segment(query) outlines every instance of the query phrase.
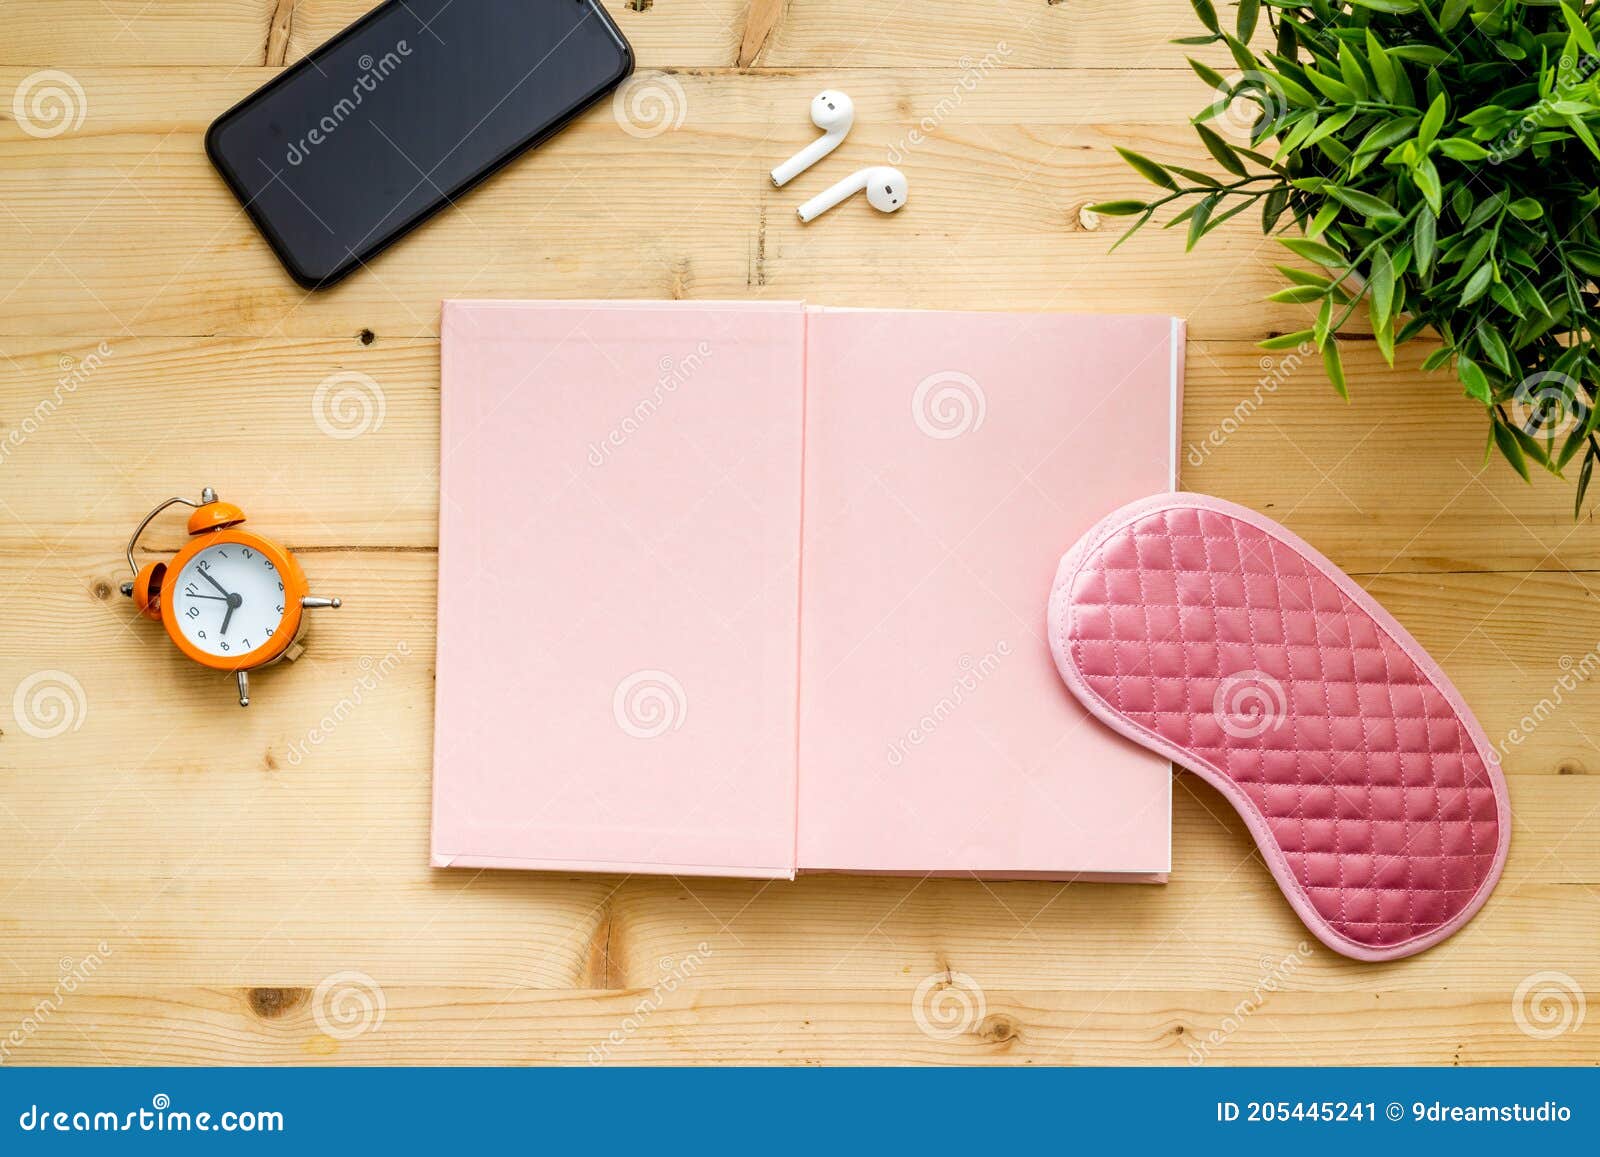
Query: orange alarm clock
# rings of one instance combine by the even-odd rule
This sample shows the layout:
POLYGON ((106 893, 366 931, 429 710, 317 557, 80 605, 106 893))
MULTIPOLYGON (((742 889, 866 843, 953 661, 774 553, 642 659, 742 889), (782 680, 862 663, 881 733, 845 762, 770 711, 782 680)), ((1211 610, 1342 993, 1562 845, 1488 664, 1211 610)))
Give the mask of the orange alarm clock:
POLYGON ((249 706, 249 672, 284 659, 291 661, 299 656, 306 609, 341 606, 341 599, 311 597, 302 567, 285 547, 239 527, 246 519, 241 508, 219 500, 213 488, 205 487, 198 503, 179 497, 166 499, 147 514, 128 541, 127 561, 136 578, 120 587, 144 616, 160 621, 178 648, 191 659, 207 667, 236 674, 240 706, 249 706), (191 540, 169 561, 136 565, 134 554, 140 536, 160 512, 177 503, 194 508, 187 525, 191 540))

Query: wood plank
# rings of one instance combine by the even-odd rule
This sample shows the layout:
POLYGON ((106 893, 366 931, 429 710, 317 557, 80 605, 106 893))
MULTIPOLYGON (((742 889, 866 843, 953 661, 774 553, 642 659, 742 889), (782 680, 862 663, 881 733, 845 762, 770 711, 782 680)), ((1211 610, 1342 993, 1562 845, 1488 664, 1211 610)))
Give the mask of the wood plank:
MULTIPOLYGON (((376 6, 374 0, 160 0, 53 0, 45 6, 29 0, 0 0, 0 25, 8 32, 0 47, 0 65, 39 66, 67 61, 84 66, 188 67, 197 65, 242 68, 270 62, 268 47, 275 16, 280 26, 280 61, 295 62, 376 6)), ((626 0, 604 0, 608 11, 625 33, 644 67, 713 67, 733 64, 747 0, 660 0, 645 11, 635 11, 626 0)))
MULTIPOLYGON (((137 520, 158 498, 213 484, 298 547, 431 547, 437 540, 438 342, 376 334, 368 345, 354 326, 324 338, 109 339, 103 353, 93 339, 0 336, 0 469, 12 482, 0 495, 0 549, 67 548, 105 552, 107 566, 137 520)), ((1541 475, 1530 488, 1497 458, 1483 463, 1484 418, 1442 374, 1424 375, 1415 368, 1427 346, 1403 349, 1396 370, 1386 367, 1370 342, 1352 343, 1346 360, 1353 401, 1340 403, 1314 357, 1264 353, 1246 342, 1190 342, 1183 414, 1183 485, 1245 503, 1275 516, 1358 576, 1484 570, 1600 570, 1600 540, 1570 516, 1570 484, 1541 475), (1407 483, 1393 485, 1402 465, 1407 483)), ((1575 658, 1595 643, 1555 631, 1546 643, 1575 658)), ((175 550, 181 535, 173 519, 154 527, 153 545, 175 550)), ((1515 639, 1496 642, 1523 656, 1515 639)))
MULTIPOLYGON (((1581 1028, 1540 1040, 1518 1029, 1509 993, 1496 989, 1404 994, 1377 991, 1332 995, 1274 992, 1257 1001, 1254 990, 1209 992, 1057 991, 984 987, 946 996, 950 1020, 918 1028, 917 976, 910 976, 894 991, 677 985, 669 991, 539 993, 524 989, 422 988, 381 984, 381 1019, 377 991, 354 978, 328 986, 319 1002, 313 983, 268 989, 167 986, 151 990, 117 990, 96 979, 53 1009, 9 1052, 18 1064, 571 1064, 768 1063, 791 1064, 1303 1064, 1309 1055, 1332 1064, 1593 1064, 1600 1032, 1590 1017, 1581 1028), (341 999, 349 1020, 335 1019, 341 999)), ((18 1023, 34 1011, 35 994, 0 987, 0 1019, 18 1023)))
MULTIPOLYGON (((1291 952, 1308 937, 1259 862, 1241 823, 1213 791, 1184 776, 1176 793, 1175 878, 1165 887, 808 877, 794 884, 439 871, 426 867, 431 725, 432 556, 423 552, 319 552, 309 557, 313 580, 345 593, 345 609, 317 622, 300 663, 261 675, 251 711, 241 714, 221 680, 180 659, 153 624, 134 620, 120 595, 95 602, 66 554, 47 559, 5 602, 26 611, 0 647, 0 841, 9 851, 0 873, 0 931, 13 982, 39 982, 102 939, 117 946, 117 975, 127 984, 158 984, 180 966, 187 975, 238 978, 320 975, 354 963, 400 982, 582 986, 597 966, 613 983, 638 985, 654 960, 707 937, 719 950, 704 974, 717 982, 855 986, 891 981, 903 970, 955 966, 1011 986, 1075 983, 1169 989, 1249 981, 1263 952, 1291 952), (77 728, 48 738, 31 733, 16 714, 15 689, 37 670, 65 671, 77 728)), ((1587 684, 1507 750, 1516 827, 1506 879, 1479 920, 1419 965, 1384 966, 1385 989, 1433 988, 1443 972, 1463 983, 1492 984, 1510 969, 1558 968, 1575 975, 1592 962, 1592 946, 1571 931, 1588 925, 1600 872, 1600 778, 1583 706, 1587 684)), ((1510 608, 1484 631, 1514 650, 1508 656, 1481 641, 1450 651, 1462 608, 1522 581, 1554 606, 1583 601, 1568 575, 1445 575, 1443 591, 1409 578, 1386 578, 1378 594, 1443 660, 1493 737, 1504 734, 1551 685, 1550 639, 1521 631, 1510 608)), ((1369 988, 1375 971, 1316 949, 1303 985, 1344 991, 1369 988)), ((1525 621, 1566 622, 1572 614, 1555 610, 1525 621)))
MULTIPOLYGON (((978 6, 959 0, 920 0, 915 4, 868 6, 846 0, 788 0, 756 67, 780 69, 852 70, 955 66, 967 58, 978 68, 987 57, 998 67, 1073 69, 1096 67, 1109 58, 1131 68, 1183 66, 1184 54, 1198 55, 1228 69, 1227 52, 1170 45, 1171 38, 1197 34, 1200 26, 1186 0, 1124 0, 1120 3, 1051 4, 1046 0, 993 0, 978 6)), ((141 0, 54 0, 46 6, 23 0, 0 0, 0 23, 8 32, 0 48, 0 65, 38 65, 68 60, 82 65, 239 66, 264 63, 272 16, 288 8, 287 61, 294 62, 374 7, 373 0, 167 0, 153 5, 141 0)), ((633 45, 641 67, 724 67, 736 63, 752 0, 656 0, 641 12, 626 0, 605 0, 607 9, 633 45)))
MULTIPOLYGON (((833 304, 965 308, 1104 309, 1106 285, 1117 285, 1122 306, 1189 317, 1194 336, 1256 338, 1303 325, 1305 307, 1260 303, 1281 279, 1269 266, 1283 252, 1241 216, 1184 259, 1180 237, 1149 229, 1112 255, 1117 221, 1084 230, 1078 211, 1086 203, 1140 193, 1143 185, 1112 150, 1120 143, 1193 165, 1211 164, 1186 122, 1203 95, 1188 71, 1004 71, 957 108, 941 107, 958 73, 950 69, 864 76, 852 85, 859 121, 834 166, 898 161, 916 188, 905 210, 887 218, 854 204, 803 227, 791 210, 822 178, 808 175, 796 189, 772 189, 766 170, 815 135, 802 111, 818 84, 814 76, 683 73, 652 81, 685 114, 682 127, 645 140, 624 133, 609 108, 601 108, 332 291, 308 295, 290 282, 202 154, 206 122, 265 77, 265 70, 78 71, 89 113, 77 132, 39 140, 0 120, 0 335, 245 335, 346 336, 367 327, 385 336, 434 334, 441 296, 807 298, 833 304), (596 197, 596 190, 627 190, 626 198, 596 197)), ((0 91, 23 80, 21 69, 0 69, 0 91)))
MULTIPOLYGON (((139 711, 144 702, 184 703, 178 718, 202 722, 209 744, 176 761, 179 769, 199 770, 210 757, 231 770, 254 775, 289 764, 290 744, 351 692, 376 665, 383 668, 382 708, 347 722, 349 733, 319 759, 330 767, 365 767, 373 756, 408 753, 405 765, 426 773, 436 566, 431 551, 317 551, 304 556, 312 586, 341 595, 346 606, 314 618, 300 663, 261 673, 258 701, 281 698, 284 706, 241 714, 227 693, 227 681, 181 658, 157 624, 138 618, 116 588, 126 569, 114 547, 91 554, 61 550, 44 559, 29 551, 0 553, 0 596, 12 610, 12 624, 0 645, 0 718, 11 718, 10 689, 40 669, 66 671, 95 710, 95 724, 44 743, 9 729, 0 744, 0 767, 67 766, 82 769, 143 763, 144 754, 163 749, 162 766, 176 755, 164 748, 174 725, 166 713, 139 711)), ((1592 615, 1593 597, 1577 576, 1555 572, 1496 572, 1431 576, 1388 575, 1367 581, 1371 590, 1439 661, 1472 706, 1510 773, 1584 778, 1600 770, 1590 705, 1600 664, 1594 641, 1572 635, 1572 624, 1592 615)), ((40 790, 60 789, 47 779, 40 790)))

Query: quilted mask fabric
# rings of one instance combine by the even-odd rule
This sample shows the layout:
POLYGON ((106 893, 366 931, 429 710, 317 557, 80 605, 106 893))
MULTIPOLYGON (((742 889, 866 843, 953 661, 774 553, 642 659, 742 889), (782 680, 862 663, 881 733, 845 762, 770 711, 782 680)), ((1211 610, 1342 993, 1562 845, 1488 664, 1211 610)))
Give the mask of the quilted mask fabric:
POLYGON ((1483 904, 1498 878, 1508 849, 1510 822, 1507 792, 1494 751, 1454 687, 1412 637, 1350 578, 1290 531, 1247 508, 1206 496, 1176 492, 1141 500, 1109 514, 1069 551, 1060 564, 1048 605, 1053 656, 1068 687, 1102 722, 1205 779, 1224 794, 1246 822, 1281 889, 1312 932, 1332 950, 1372 962, 1403 957, 1434 945, 1464 925, 1483 904))

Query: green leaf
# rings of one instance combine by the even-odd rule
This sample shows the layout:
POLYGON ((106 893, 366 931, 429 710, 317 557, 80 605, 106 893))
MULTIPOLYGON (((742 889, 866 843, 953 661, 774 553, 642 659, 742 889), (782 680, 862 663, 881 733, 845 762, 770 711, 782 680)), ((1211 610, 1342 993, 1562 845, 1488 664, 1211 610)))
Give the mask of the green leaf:
POLYGON ((1492 391, 1486 375, 1472 360, 1464 355, 1458 355, 1456 362, 1457 373, 1469 396, 1488 406, 1492 401, 1492 391))
POLYGON ((1442 191, 1438 174, 1431 160, 1424 157, 1412 171, 1413 179, 1427 202, 1428 206, 1436 216, 1442 211, 1442 191))
POLYGON ((1600 147, 1584 121, 1576 116, 1568 115, 1564 119, 1574 132, 1585 144, 1596 157, 1600 157, 1600 147))
POLYGON ((1145 202, 1133 200, 1115 200, 1086 206, 1088 211, 1108 216, 1131 216, 1146 211, 1148 207, 1145 202))
POLYGON ((1322 356, 1325 372, 1342 398, 1348 401, 1349 397, 1345 375, 1336 339, 1329 337, 1322 349, 1322 356))
POLYGON ((1412 44, 1396 46, 1387 50, 1391 56, 1429 67, 1436 67, 1450 58, 1450 54, 1444 50, 1431 45, 1412 44))
POLYGON ((1329 268, 1344 268, 1346 264, 1345 258, 1329 247, 1321 243, 1302 238, 1281 238, 1280 243, 1300 257, 1329 268))
POLYGON ((1210 0, 1191 0, 1192 7, 1203 25, 1210 31, 1214 33, 1220 33, 1220 28, 1216 11, 1210 0))
POLYGON ((1351 208, 1369 218, 1381 220, 1400 220, 1403 216, 1394 206, 1379 197, 1353 189, 1331 186, 1327 191, 1330 195, 1351 208))
POLYGON ((1579 13, 1564 3, 1559 6, 1571 33, 1585 52, 1593 55, 1596 51, 1596 45, 1592 35, 1579 13))
POLYGON ((1447 99, 1442 91, 1433 101, 1423 118, 1418 130, 1418 154, 1426 155, 1445 120, 1447 107, 1447 99))
POLYGON ((1226 90, 1229 86, 1227 80, 1223 75, 1207 65, 1192 58, 1188 58, 1188 62, 1195 73, 1211 88, 1226 90))
POLYGON ((1295 285, 1275 292, 1269 295, 1267 300, 1280 303, 1301 304, 1319 300, 1324 296, 1327 290, 1308 285, 1295 285))
POLYGON ((1496 446, 1511 465, 1525 481, 1531 481, 1522 447, 1509 429, 1496 417, 1493 421, 1493 435, 1496 446))
POLYGON ((1477 143, 1465 137, 1456 136, 1437 141, 1437 150, 1446 157, 1457 161, 1472 162, 1487 159, 1490 155, 1489 151, 1477 143))
POLYGON ((1459 299, 1459 304, 1464 307, 1479 299, 1488 289, 1493 273, 1493 267, 1489 264, 1481 264, 1476 268, 1468 279, 1459 299))
POLYGON ((1397 98, 1398 87, 1396 76, 1396 68, 1369 27, 1365 31, 1366 58, 1380 93, 1386 101, 1393 101, 1397 98))
POLYGON ((1195 206, 1190 222, 1186 243, 1186 251, 1191 250, 1206 230, 1206 224, 1217 203, 1217 194, 1204 196, 1195 206))
POLYGON ((1334 80, 1307 66, 1305 73, 1309 82, 1331 100, 1341 104, 1352 104, 1356 99, 1354 92, 1347 86, 1339 81, 1334 80))
POLYGON ((1543 216, 1543 208, 1538 201, 1530 197, 1524 197, 1510 203, 1508 209, 1511 214, 1521 220, 1535 220, 1543 216))
POLYGON ((1590 482, 1595 461, 1595 455, 1592 449, 1586 454, 1579 476, 1575 495, 1573 516, 1575 520, 1581 518, 1584 500, 1590 482))
POLYGON ((1425 278, 1430 272, 1436 251, 1436 238, 1437 218, 1429 208, 1424 207, 1419 210, 1413 229, 1413 244, 1417 271, 1420 276, 1425 278))
POLYGON ((1174 191, 1179 188, 1178 184, 1162 166, 1142 155, 1131 150, 1117 146, 1116 151, 1134 170, 1151 182, 1174 191))
POLYGON ((1397 15, 1406 14, 1416 11, 1418 4, 1418 0, 1348 0, 1353 5, 1381 13, 1397 15))
POLYGON ((1260 0, 1239 0, 1236 27, 1237 36, 1240 41, 1247 43, 1252 39, 1257 25, 1260 5, 1260 0))
POLYGON ((1264 234, 1270 234, 1288 206, 1290 195, 1288 187, 1280 186, 1274 188, 1263 198, 1262 215, 1262 230, 1264 234))
POLYGON ((1391 319, 1395 285, 1395 273, 1392 256, 1380 243, 1376 248, 1371 259, 1371 271, 1368 284, 1370 293, 1369 306, 1375 328, 1385 326, 1391 319))
POLYGON ((1441 31, 1448 32, 1458 24, 1470 7, 1470 0, 1445 0, 1442 10, 1438 19, 1441 31))
POLYGON ((1510 379, 1516 377, 1517 373, 1508 349, 1504 341, 1494 328, 1488 325, 1480 325, 1477 330, 1478 342, 1492 364, 1510 379))
POLYGON ((1202 124, 1197 124, 1195 128, 1202 141, 1213 158, 1229 172, 1240 177, 1248 176, 1248 170, 1229 144, 1217 132, 1202 124))
POLYGON ((1591 277, 1600 278, 1600 252, 1575 248, 1569 248, 1563 251, 1568 263, 1581 272, 1591 277))
POLYGON ((1341 42, 1338 52, 1338 61, 1343 82, 1355 95, 1358 100, 1365 101, 1372 95, 1365 71, 1349 44, 1341 42))
POLYGON ((1153 212, 1148 210, 1115 241, 1110 248, 1109 252, 1113 252, 1128 240, 1153 218, 1153 212))
POLYGON ((1258 347, 1265 350, 1278 351, 1289 349, 1297 349, 1301 346, 1312 342, 1314 337, 1313 331, 1308 329, 1279 335, 1266 339, 1258 343, 1258 347))

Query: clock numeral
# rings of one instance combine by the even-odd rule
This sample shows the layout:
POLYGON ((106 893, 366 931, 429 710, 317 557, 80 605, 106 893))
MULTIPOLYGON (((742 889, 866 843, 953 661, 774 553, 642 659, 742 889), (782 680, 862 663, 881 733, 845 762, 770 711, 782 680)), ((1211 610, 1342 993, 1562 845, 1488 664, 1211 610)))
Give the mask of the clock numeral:
POLYGON ((197 632, 197 636, 202 639, 207 638, 207 634, 204 630, 200 630, 197 632))
POLYGON ((192 605, 187 610, 187 616, 191 619, 196 619, 199 615, 199 608, 192 605))
POLYGON ((284 611, 284 608, 282 604, 276 605, 276 613, 281 617, 284 611))
POLYGON ((198 588, 192 582, 185 585, 185 594, 191 597, 193 597, 199 594, 198 588))
POLYGON ((243 557, 248 560, 254 557, 252 551, 247 548, 243 548, 243 557))
POLYGON ((229 643, 225 641, 220 643, 221 649, 226 652, 231 650, 229 643))
POLYGON ((210 567, 210 559, 200 559, 197 564, 198 569, 205 571, 209 571, 210 567))
POLYGON ((281 593, 284 589, 284 584, 280 581, 277 585, 277 588, 281 593))

